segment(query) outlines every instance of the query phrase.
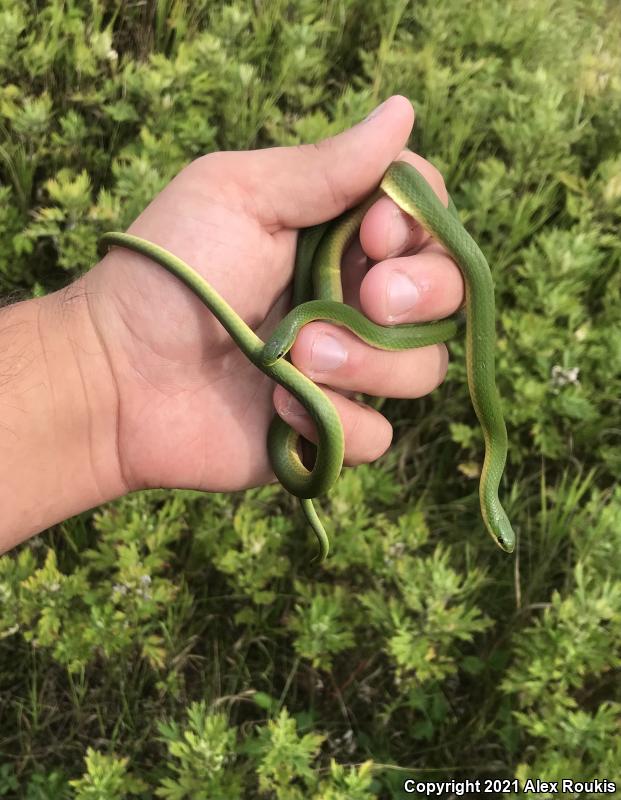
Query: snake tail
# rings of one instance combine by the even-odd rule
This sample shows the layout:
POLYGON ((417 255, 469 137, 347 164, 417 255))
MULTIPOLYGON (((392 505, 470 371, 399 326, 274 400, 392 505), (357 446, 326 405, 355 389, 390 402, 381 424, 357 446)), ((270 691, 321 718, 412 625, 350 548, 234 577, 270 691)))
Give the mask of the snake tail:
POLYGON ((499 547, 507 552, 513 552, 515 545, 515 533, 498 497, 498 491, 507 456, 507 434, 495 380, 495 311, 493 282, 489 266, 482 252, 452 212, 448 212, 424 177, 412 166, 403 162, 395 162, 388 169, 380 186, 395 203, 417 221, 438 241, 444 246, 459 266, 464 278, 466 303, 466 361, 469 390, 473 406, 483 432, 485 447, 485 455, 480 479, 479 492, 482 517, 488 532, 499 547))
POLYGON ((323 563, 326 559, 329 553, 329 539, 326 533, 323 525, 314 506, 312 499, 300 499, 300 504, 306 519, 316 536, 319 546, 319 553, 313 560, 314 563, 323 563))

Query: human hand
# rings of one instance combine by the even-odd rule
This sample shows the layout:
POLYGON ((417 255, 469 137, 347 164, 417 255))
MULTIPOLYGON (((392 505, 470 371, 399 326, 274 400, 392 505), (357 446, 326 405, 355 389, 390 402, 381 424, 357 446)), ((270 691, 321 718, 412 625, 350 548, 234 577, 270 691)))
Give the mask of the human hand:
MULTIPOLYGON (((266 451, 267 428, 275 410, 306 438, 314 439, 313 424, 295 400, 248 362, 204 305, 179 281, 153 262, 128 250, 115 248, 84 279, 92 321, 104 348, 118 398, 117 449, 120 475, 126 491, 157 486, 229 491, 265 483, 273 478, 266 451)), ((377 185, 389 163, 399 158, 410 161, 422 172, 445 203, 447 198, 441 176, 427 161, 403 149, 414 119, 410 103, 394 96, 375 116, 335 137, 315 145, 244 152, 214 153, 192 162, 153 200, 128 231, 162 246, 198 270, 264 340, 289 308, 297 229, 328 220, 357 203, 377 185)), ((464 299, 461 273, 444 251, 386 197, 369 209, 361 228, 360 243, 351 247, 343 264, 344 299, 381 325, 442 318, 454 312, 464 299), (367 256, 378 262, 367 272, 367 256)), ((418 397, 434 389, 444 378, 448 359, 444 344, 396 353, 374 350, 346 330, 318 321, 303 328, 291 352, 292 361, 304 374, 325 387, 339 414, 345 431, 346 464, 372 461, 386 450, 392 438, 392 427, 380 413, 349 398, 346 393, 361 392, 377 396, 418 397)))

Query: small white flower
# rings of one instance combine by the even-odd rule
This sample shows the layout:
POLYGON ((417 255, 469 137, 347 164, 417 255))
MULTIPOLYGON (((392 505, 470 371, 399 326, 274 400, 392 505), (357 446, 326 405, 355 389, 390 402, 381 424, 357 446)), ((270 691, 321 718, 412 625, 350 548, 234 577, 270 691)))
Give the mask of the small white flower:
POLYGON ((238 72, 241 84, 246 89, 251 83, 254 77, 255 69, 251 64, 244 63, 238 66, 238 72))
POLYGON ((395 542, 389 546, 389 555, 393 558, 399 558, 403 556, 405 552, 406 548, 405 543, 401 542, 395 542))
POLYGON ((344 734, 342 738, 342 742, 345 749, 350 755, 355 751, 356 747, 356 743, 354 737, 354 733, 352 729, 348 729, 344 734))
POLYGON ((6 630, 4 635, 7 636, 11 635, 15 633, 19 630, 19 624, 15 624, 6 630))
POLYGON ((358 686, 358 694, 360 698, 365 702, 370 702, 373 694, 371 688, 368 684, 364 683, 358 686))
POLYGON ((570 384, 574 385, 578 385, 579 368, 575 367, 565 368, 559 365, 553 365, 551 372, 551 382, 554 387, 559 388, 570 384))

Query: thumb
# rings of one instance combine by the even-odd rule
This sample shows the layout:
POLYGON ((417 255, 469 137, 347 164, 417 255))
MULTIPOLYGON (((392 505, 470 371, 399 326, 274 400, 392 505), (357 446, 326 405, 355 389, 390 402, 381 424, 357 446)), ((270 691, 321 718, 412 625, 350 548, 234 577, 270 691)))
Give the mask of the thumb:
POLYGON ((276 225, 280 227, 305 227, 329 220, 355 205, 375 187, 390 164, 400 154, 408 140, 414 121, 414 111, 408 99, 396 94, 384 102, 362 122, 339 134, 316 143, 290 147, 271 148, 247 153, 248 160, 244 180, 244 189, 251 192, 264 225, 276 225))

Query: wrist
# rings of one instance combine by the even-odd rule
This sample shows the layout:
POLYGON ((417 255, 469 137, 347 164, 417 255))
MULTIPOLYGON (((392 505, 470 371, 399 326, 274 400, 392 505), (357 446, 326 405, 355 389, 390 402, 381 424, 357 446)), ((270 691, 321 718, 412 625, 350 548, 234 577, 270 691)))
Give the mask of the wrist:
POLYGON ((0 503, 5 511, 0 528, 0 551, 7 549, 32 535, 81 512, 126 493, 116 447, 118 407, 117 394, 107 356, 91 321, 85 276, 59 292, 12 306, 0 312, 0 346, 2 368, 0 375, 0 503))

